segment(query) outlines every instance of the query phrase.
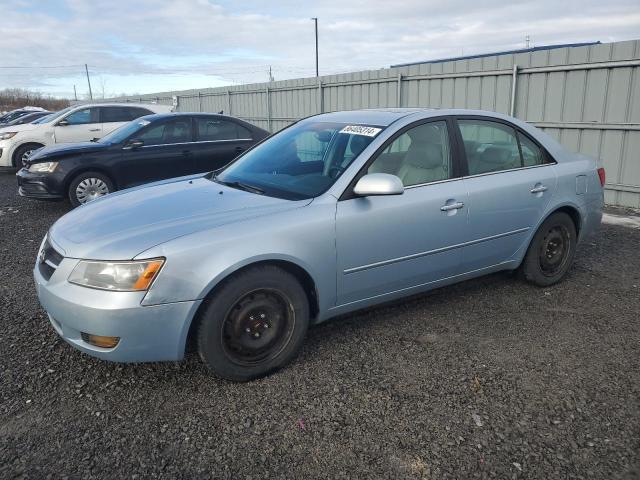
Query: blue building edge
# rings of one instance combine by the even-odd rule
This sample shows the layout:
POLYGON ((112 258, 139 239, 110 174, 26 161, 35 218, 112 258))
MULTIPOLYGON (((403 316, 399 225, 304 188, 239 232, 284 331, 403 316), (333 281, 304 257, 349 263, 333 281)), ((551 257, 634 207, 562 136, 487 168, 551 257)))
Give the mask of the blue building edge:
POLYGON ((439 59, 406 63, 391 65, 390 68, 395 68, 426 64, 431 64, 464 60, 476 59, 480 58, 512 54, 528 53, 533 52, 565 48, 581 47, 601 44, 600 40, 591 42, 575 43, 566 44, 549 45, 520 49, 471 55, 439 59))

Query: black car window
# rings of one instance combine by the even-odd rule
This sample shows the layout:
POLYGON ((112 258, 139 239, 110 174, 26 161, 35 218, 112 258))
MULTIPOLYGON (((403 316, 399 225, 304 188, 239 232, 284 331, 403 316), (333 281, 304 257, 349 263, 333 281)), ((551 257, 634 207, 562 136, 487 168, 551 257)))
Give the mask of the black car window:
POLYGON ((126 107, 129 111, 129 119, 132 120, 139 118, 139 117, 149 115, 155 113, 151 111, 144 108, 138 107, 126 107))
POLYGON ((137 138, 143 141, 145 146, 154 145, 171 144, 192 142, 192 137, 191 122, 189 118, 182 118, 163 123, 155 126, 151 126, 137 138))
POLYGON ((251 139, 251 134, 248 129, 232 121, 211 117, 195 117, 199 141, 215 141, 224 140, 247 139, 251 139))
POLYGON ((522 162, 515 129, 502 123, 482 120, 463 119, 458 121, 466 155, 470 175, 474 175, 512 169, 522 167, 522 162))
POLYGON ((68 115, 63 119, 70 125, 79 125, 86 124, 99 123, 99 112, 98 108, 92 107, 94 108, 87 108, 76 111, 68 115))
POLYGON ((102 123, 123 122, 127 122, 132 120, 130 109, 127 107, 119 107, 116 106, 112 107, 102 107, 102 123))

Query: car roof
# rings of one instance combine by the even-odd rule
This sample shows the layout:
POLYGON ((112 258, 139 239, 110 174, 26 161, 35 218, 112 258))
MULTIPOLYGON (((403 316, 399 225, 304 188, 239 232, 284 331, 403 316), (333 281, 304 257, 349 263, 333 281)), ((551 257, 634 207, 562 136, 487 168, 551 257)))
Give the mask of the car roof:
POLYGON ((143 118, 150 121, 154 121, 163 119, 168 118, 173 118, 186 116, 201 117, 209 117, 230 118, 245 123, 247 123, 241 119, 227 115, 215 113, 199 112, 168 112, 166 113, 161 113, 145 115, 143 118))

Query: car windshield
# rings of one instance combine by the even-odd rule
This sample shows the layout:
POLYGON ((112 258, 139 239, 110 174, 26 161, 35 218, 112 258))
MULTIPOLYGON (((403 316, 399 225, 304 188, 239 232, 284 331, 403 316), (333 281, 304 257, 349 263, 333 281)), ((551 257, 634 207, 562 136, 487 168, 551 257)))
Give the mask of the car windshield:
POLYGON ((211 179, 219 183, 261 194, 294 200, 316 197, 330 188, 342 173, 384 128, 376 126, 306 121, 288 128, 275 135, 248 152, 211 179))
POLYGON ((38 124, 45 123, 51 119, 57 113, 53 113, 53 114, 46 115, 39 118, 31 122, 31 124, 38 124))
POLYGON ((142 118, 138 118, 125 124, 101 138, 98 142, 100 143, 113 144, 117 144, 122 142, 138 131, 150 124, 151 122, 142 118))

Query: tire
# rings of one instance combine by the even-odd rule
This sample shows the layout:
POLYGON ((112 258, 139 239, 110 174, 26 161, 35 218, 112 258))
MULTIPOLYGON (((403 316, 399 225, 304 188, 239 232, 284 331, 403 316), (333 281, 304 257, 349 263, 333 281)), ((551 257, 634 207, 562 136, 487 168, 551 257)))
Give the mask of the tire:
POLYGON ((226 280, 207 302, 200 317, 197 332, 197 345, 200 358, 215 375, 228 380, 243 382, 264 376, 282 367, 294 358, 302 346, 309 324, 309 304, 305 291, 294 276, 279 267, 269 265, 251 268, 237 274, 226 280))
POLYGON ((566 213, 558 212, 547 218, 539 228, 532 240, 521 266, 522 276, 529 282, 542 287, 550 286, 558 282, 563 278, 573 262, 577 243, 576 228, 572 219, 566 213))
POLYGON ((34 151, 44 146, 42 144, 32 143, 28 143, 23 145, 22 145, 16 149, 13 155, 13 164, 15 168, 19 170, 25 166, 24 161, 28 155, 30 155, 34 151))
POLYGON ((115 191, 114 185, 111 179, 102 173, 91 171, 82 173, 74 178, 71 182, 68 189, 68 196, 71 203, 74 208, 115 191))

